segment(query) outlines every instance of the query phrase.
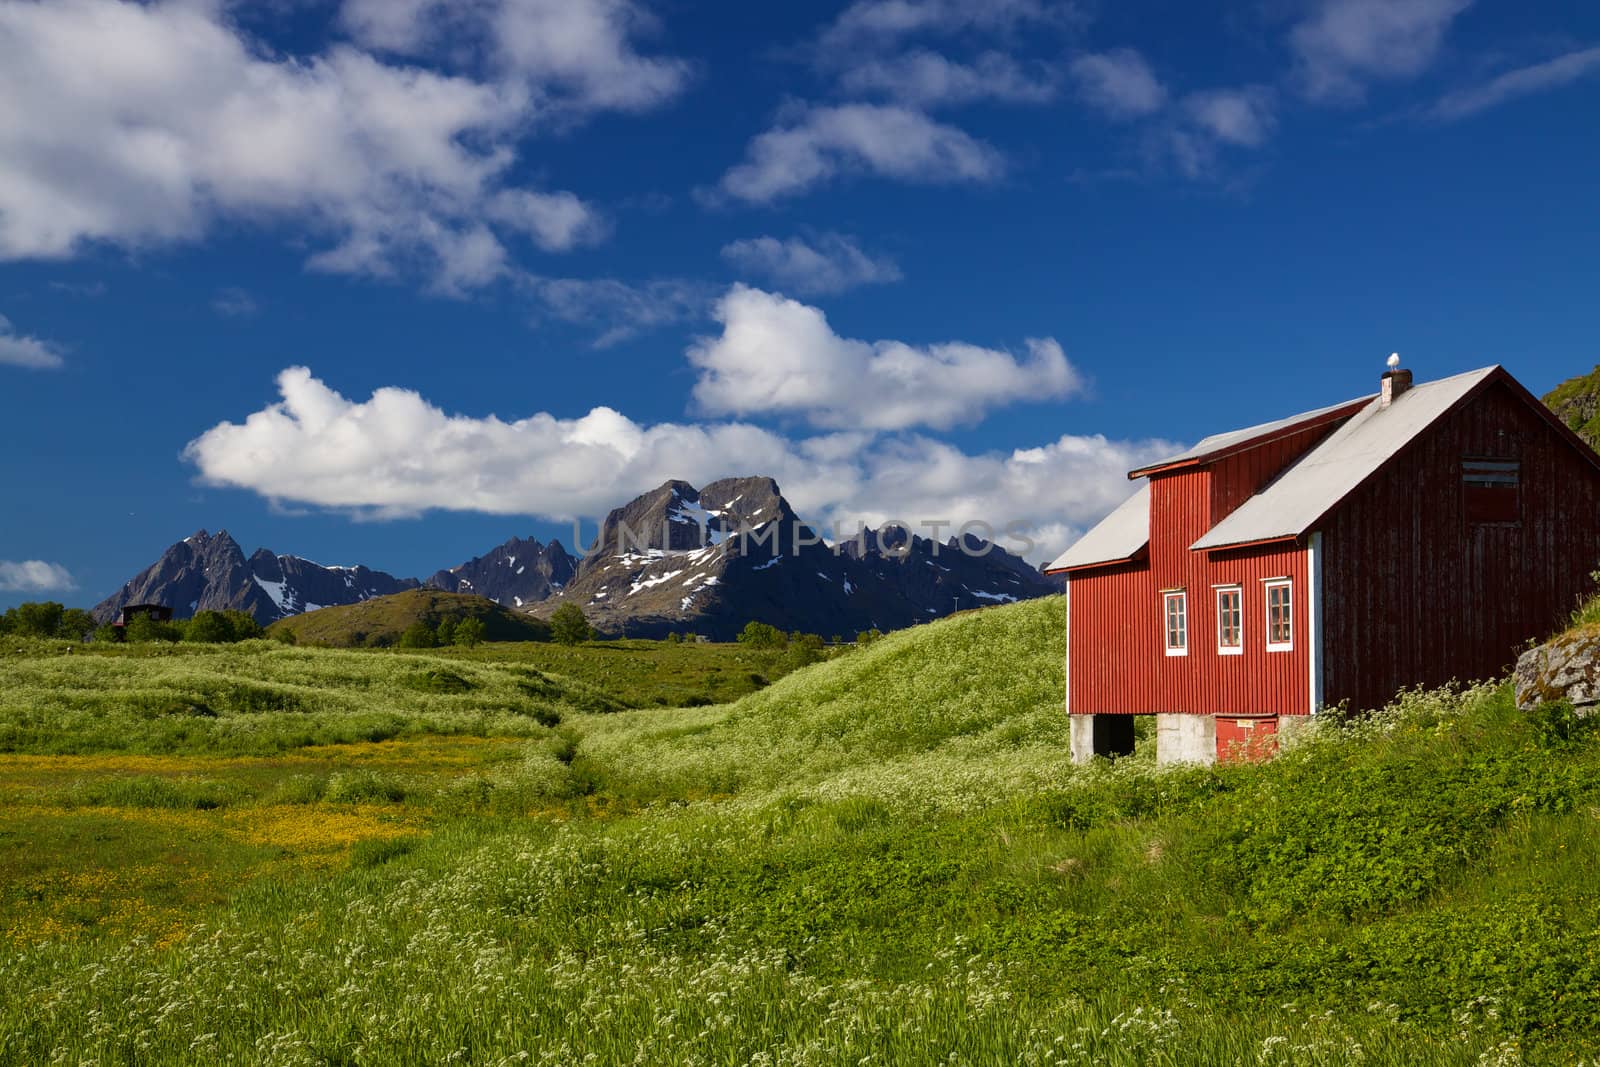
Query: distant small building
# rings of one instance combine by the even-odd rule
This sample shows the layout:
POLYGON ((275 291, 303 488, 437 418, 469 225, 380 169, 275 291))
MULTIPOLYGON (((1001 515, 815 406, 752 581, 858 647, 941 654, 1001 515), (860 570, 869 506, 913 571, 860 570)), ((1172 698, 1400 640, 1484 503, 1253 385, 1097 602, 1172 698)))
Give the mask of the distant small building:
POLYGON ((122 607, 112 625, 119 629, 124 628, 134 617, 142 615, 148 616, 158 622, 171 622, 175 610, 169 606, 158 604, 132 604, 122 607))
POLYGON ((1190 450, 1129 473, 1146 484, 1046 569, 1067 576, 1067 699, 1074 761, 1132 751, 1134 715, 1156 715, 1158 762, 1263 756, 1274 749, 1277 732, 1335 703, 1361 709, 1381 706, 1404 687, 1499 676, 1511 665, 1522 642, 1556 630, 1591 585, 1600 557, 1600 457, 1499 365, 1414 386, 1411 373, 1393 361, 1377 395, 1206 438, 1190 450))

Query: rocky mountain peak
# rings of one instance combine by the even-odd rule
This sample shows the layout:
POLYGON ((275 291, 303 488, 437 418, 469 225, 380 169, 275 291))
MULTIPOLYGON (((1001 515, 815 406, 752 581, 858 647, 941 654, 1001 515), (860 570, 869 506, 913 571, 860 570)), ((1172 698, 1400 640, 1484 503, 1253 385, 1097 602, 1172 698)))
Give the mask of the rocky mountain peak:
POLYGON ((444 591, 479 595, 508 607, 521 608, 540 602, 567 584, 578 568, 578 562, 557 539, 546 545, 533 538, 513 538, 484 555, 448 569, 436 572, 427 582, 427 586, 444 591))
POLYGON ((212 535, 203 529, 168 548, 157 561, 92 610, 99 620, 111 621, 127 603, 158 603, 172 607, 179 618, 207 610, 238 610, 248 612, 263 624, 316 607, 350 603, 415 587, 420 583, 361 568, 325 568, 312 562, 259 549, 248 557, 225 529, 212 535))

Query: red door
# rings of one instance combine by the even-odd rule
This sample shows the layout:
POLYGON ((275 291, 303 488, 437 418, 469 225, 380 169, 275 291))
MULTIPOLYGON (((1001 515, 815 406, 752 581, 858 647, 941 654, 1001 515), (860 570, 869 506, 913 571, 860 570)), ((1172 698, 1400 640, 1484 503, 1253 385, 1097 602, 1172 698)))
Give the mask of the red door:
POLYGON ((1219 762, 1248 761, 1260 761, 1271 757, 1277 751, 1277 717, 1226 717, 1218 716, 1216 720, 1217 758, 1219 762))

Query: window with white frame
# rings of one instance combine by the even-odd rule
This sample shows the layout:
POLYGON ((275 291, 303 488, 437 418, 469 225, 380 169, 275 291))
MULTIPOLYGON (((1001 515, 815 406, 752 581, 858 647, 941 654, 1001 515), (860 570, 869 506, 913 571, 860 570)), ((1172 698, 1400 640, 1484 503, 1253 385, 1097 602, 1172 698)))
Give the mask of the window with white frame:
POLYGON ((1267 651, 1287 651, 1292 649, 1292 582, 1287 579, 1265 583, 1266 599, 1267 651))
POLYGON ((1187 655, 1187 626, 1186 593, 1180 590, 1163 593, 1165 628, 1165 649, 1168 656, 1187 655))
POLYGON ((1241 654, 1243 650, 1242 623, 1242 588, 1238 586, 1216 588, 1217 620, 1217 646, 1219 654, 1241 654))

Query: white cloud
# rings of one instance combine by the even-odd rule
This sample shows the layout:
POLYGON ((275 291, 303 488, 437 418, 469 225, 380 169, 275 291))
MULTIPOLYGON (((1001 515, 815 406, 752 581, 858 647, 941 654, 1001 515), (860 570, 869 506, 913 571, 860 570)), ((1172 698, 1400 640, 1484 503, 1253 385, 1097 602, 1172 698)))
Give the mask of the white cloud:
POLYGON ((912 35, 927 33, 954 34, 976 31, 993 34, 1009 34, 1026 25, 1071 23, 1079 18, 1075 5, 1047 0, 856 0, 825 30, 821 40, 823 52, 887 44, 912 35))
POLYGON ((1272 90, 1262 86, 1241 87, 1200 91, 1187 95, 1162 120, 1147 131, 1144 143, 1153 163, 1173 165, 1184 177, 1200 180, 1217 178, 1221 170, 1223 148, 1258 148, 1267 141, 1276 128, 1276 98, 1272 90))
POLYGON ((143 4, 106 0, 61 0, 47 4, 0 0, 0 189, 0 259, 66 257, 97 240, 134 248, 198 239, 217 219, 294 223, 332 243, 309 261, 317 269, 388 275, 419 269, 446 291, 484 283, 505 273, 506 253, 493 226, 529 233, 545 249, 562 250, 598 232, 593 210, 569 193, 536 193, 506 186, 517 143, 540 104, 538 89, 518 80, 482 81, 387 64, 346 45, 301 60, 268 57, 224 20, 216 4, 171 1, 143 4))
POLYGON ((566 251, 578 246, 598 240, 606 234, 606 226, 589 205, 570 192, 539 193, 518 189, 501 190, 488 203, 488 214, 490 218, 527 235, 542 249, 555 252, 566 251))
POLYGON ((850 104, 841 106, 810 108, 791 124, 761 133, 750 144, 746 161, 728 170, 719 186, 724 194, 746 201, 765 202, 802 193, 838 175, 861 173, 923 183, 986 182, 997 180, 1005 171, 1003 159, 994 148, 954 127, 937 122, 916 111, 894 106, 850 104))
POLYGON ((783 240, 770 236, 735 241, 723 247, 721 256, 741 270, 770 279, 782 288, 804 295, 832 294, 865 285, 899 281, 903 276, 897 264, 886 256, 875 257, 862 250, 853 237, 835 233, 825 233, 810 239, 796 237, 783 240))
POLYGON ((711 414, 799 414, 818 426, 840 429, 901 430, 916 426, 946 427, 977 421, 991 409, 1020 401, 1066 397, 1081 388, 1080 378, 1053 339, 1027 341, 1028 357, 1020 360, 1010 353, 956 341, 919 347, 896 341, 867 342, 838 336, 818 308, 743 285, 730 289, 712 312, 723 325, 722 335, 697 342, 688 352, 689 361, 701 372, 692 394, 701 408, 711 414))
POLYGON ((55 345, 37 338, 17 333, 8 319, 0 314, 0 364, 38 369, 53 369, 63 366, 63 358, 55 345))
POLYGON ((38 593, 53 591, 71 591, 77 589, 77 585, 67 569, 58 564, 37 560, 16 561, 0 560, 0 591, 7 592, 38 593))
POLYGON ((260 309, 259 303, 248 291, 235 287, 228 287, 218 291, 213 298, 211 306, 216 313, 225 317, 236 318, 247 318, 256 315, 260 309))
POLYGON ((1289 42, 1296 58, 1296 78, 1303 92, 1312 100, 1327 102, 1353 102, 1362 99, 1368 82, 1410 78, 1422 72, 1434 61, 1450 24, 1473 0, 1320 0, 1311 15, 1292 29, 1289 42))
POLYGON ((1069 70, 1084 100, 1095 109, 1113 119, 1127 119, 1148 116, 1160 110, 1166 102, 1167 92, 1146 61, 1136 50, 1123 48, 1103 53, 1079 55, 1070 63, 1069 70))
POLYGON ((487 51, 499 76, 525 79, 536 88, 540 110, 556 109, 584 113, 604 109, 635 111, 657 106, 677 95, 689 81, 690 65, 676 58, 640 56, 631 39, 656 27, 646 9, 627 0, 345 0, 341 19, 355 40, 371 48, 407 56, 427 56, 447 61, 465 52, 487 51))
POLYGON ((1054 98, 1058 90, 1056 72, 1044 64, 1026 64, 998 51, 984 51, 970 63, 956 62, 941 54, 923 49, 892 56, 864 58, 842 70, 837 80, 840 90, 853 94, 886 96, 904 103, 926 107, 988 99, 1014 103, 1044 103, 1054 98))
POLYGON ((1186 97, 1183 102, 1184 111, 1194 125, 1218 141, 1237 146, 1256 147, 1265 142, 1276 124, 1271 91, 1261 87, 1247 87, 1238 89, 1221 89, 1196 92, 1186 97))
POLYGON ((606 407, 572 420, 541 413, 513 421, 446 414, 410 390, 380 388, 366 402, 353 402, 326 387, 305 368, 291 368, 278 377, 282 399, 239 423, 221 423, 191 443, 185 453, 207 484, 251 490, 275 502, 352 511, 371 517, 398 518, 437 509, 534 516, 559 521, 596 516, 673 477, 702 484, 720 477, 760 473, 774 476, 802 515, 828 526, 837 520, 847 532, 856 521, 982 520, 998 526, 1025 519, 1039 535, 1033 561, 1048 560, 1131 491, 1125 471, 1178 449, 1168 441, 1112 441, 1101 436, 1065 436, 1037 448, 975 455, 920 437, 877 438, 866 434, 836 434, 796 440, 741 423, 641 425, 606 407))
POLYGON ((1515 98, 1564 86, 1600 70, 1600 46, 1570 52, 1547 61, 1503 73, 1485 83, 1450 93, 1437 102, 1430 112, 1437 119, 1452 120, 1467 117, 1515 98))
POLYGON ((600 331, 593 346, 603 349, 651 329, 688 321, 703 316, 715 296, 716 288, 707 283, 683 279, 658 279, 636 284, 609 278, 589 279, 544 277, 528 275, 518 281, 533 298, 539 313, 564 322, 597 327, 600 331))

